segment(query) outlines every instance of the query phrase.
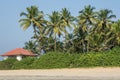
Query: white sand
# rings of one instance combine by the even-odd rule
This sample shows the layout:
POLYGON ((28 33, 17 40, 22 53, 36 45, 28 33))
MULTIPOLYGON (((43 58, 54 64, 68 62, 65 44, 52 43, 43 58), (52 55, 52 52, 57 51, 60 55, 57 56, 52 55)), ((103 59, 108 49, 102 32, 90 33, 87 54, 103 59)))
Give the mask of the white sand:
POLYGON ((17 75, 15 76, 25 75, 29 75, 27 76, 33 75, 31 76, 35 75, 36 77, 36 75, 41 76, 80 76, 78 77, 82 76, 95 77, 120 77, 120 68, 116 67, 118 68, 79 68, 65 69, 47 69, 41 70, 43 69, 33 70, 0 70, 0 76, 4 76, 8 75, 10 76, 17 75))
POLYGON ((42 69, 36 70, 0 70, 0 80, 120 80, 120 68, 75 68, 73 69, 48 69, 40 70, 42 69))

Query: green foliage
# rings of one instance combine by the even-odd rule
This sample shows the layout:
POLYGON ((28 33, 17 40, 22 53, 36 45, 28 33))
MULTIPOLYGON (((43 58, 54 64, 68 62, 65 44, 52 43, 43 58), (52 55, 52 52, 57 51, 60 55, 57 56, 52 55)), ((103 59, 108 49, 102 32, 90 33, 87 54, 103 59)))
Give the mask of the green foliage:
POLYGON ((70 59, 71 59, 69 55, 71 54, 65 54, 57 52, 50 52, 42 56, 32 64, 33 67, 38 69, 43 68, 64 68, 68 67, 70 63, 70 59))
POLYGON ((3 70, 12 69, 12 67, 16 61, 16 59, 6 59, 8 60, 0 61, 0 70, 3 70))
POLYGON ((63 53, 57 52, 50 52, 40 57, 39 59, 35 60, 36 61, 32 64, 32 68, 37 69, 53 68, 73 68, 88 67, 109 67, 120 66, 120 62, 119 57, 120 59, 120 52, 119 50, 120 48, 118 47, 115 48, 109 51, 103 52, 92 52, 81 54, 74 53, 74 54, 63 53))
POLYGON ((77 53, 71 54, 65 53, 55 52, 51 52, 46 54, 42 56, 33 63, 32 66, 34 68, 40 69, 45 68, 73 68, 88 67, 109 67, 120 66, 120 62, 119 57, 120 59, 120 52, 119 50, 120 48, 117 47, 109 51, 103 52, 92 52, 81 54, 75 54, 77 53))
POLYGON ((112 21, 114 20, 112 19, 117 17, 113 14, 112 10, 107 9, 103 9, 98 11, 96 11, 96 8, 90 5, 87 6, 85 6, 81 11, 80 9, 79 13, 77 17, 72 16, 70 11, 66 8, 63 8, 59 11, 53 11, 52 14, 48 14, 46 15, 35 6, 28 7, 26 8, 26 12, 23 12, 19 15, 25 17, 19 20, 21 26, 24 30, 27 29, 32 26, 34 31, 34 34, 32 38, 34 42, 34 44, 30 42, 26 43, 25 46, 28 49, 34 52, 35 53, 39 53, 40 49, 44 48, 47 52, 50 51, 56 51, 74 53, 83 53, 91 51, 95 51, 98 52, 112 49, 113 47, 118 46, 120 45, 120 20, 116 21, 112 21))
POLYGON ((120 67, 120 47, 116 47, 111 50, 102 52, 91 52, 80 54, 75 53, 73 54, 57 52, 50 52, 41 56, 39 57, 41 58, 33 58, 29 57, 25 58, 24 59, 20 61, 16 61, 15 59, 10 59, 3 61, 0 62, 0 69, 43 69, 60 68, 73 68, 90 67, 120 67))
POLYGON ((25 42, 25 46, 23 48, 37 54, 40 52, 37 50, 37 44, 36 46, 35 41, 31 41, 31 40, 27 42, 25 42))
POLYGON ((20 61, 16 61, 12 67, 12 69, 30 69, 31 68, 31 64, 34 62, 35 58, 29 57, 25 58, 24 59, 20 61))

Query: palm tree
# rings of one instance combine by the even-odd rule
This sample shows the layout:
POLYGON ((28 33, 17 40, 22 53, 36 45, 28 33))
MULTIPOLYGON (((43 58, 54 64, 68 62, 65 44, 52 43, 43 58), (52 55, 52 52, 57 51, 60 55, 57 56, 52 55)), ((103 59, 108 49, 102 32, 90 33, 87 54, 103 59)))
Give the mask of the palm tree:
MULTIPOLYGON (((89 25, 93 25, 91 24, 95 23, 96 18, 95 20, 96 14, 95 16, 96 13, 94 11, 95 7, 93 7, 90 5, 86 6, 85 6, 83 10, 79 11, 80 15, 79 13, 78 20, 78 22, 83 28, 84 26, 87 28, 88 27, 90 26, 89 25), (85 23, 86 24, 88 25, 88 26, 85 26, 85 23)), ((84 28, 84 30, 85 30, 85 29, 84 28)))
POLYGON ((73 21, 76 19, 72 16, 71 15, 70 11, 65 8, 62 8, 61 12, 60 10, 61 19, 63 22, 63 24, 62 24, 65 29, 64 28, 65 38, 65 45, 66 43, 66 39, 67 35, 69 35, 67 30, 68 28, 70 32, 70 29, 73 29, 72 25, 73 27, 73 21))
POLYGON ((48 24, 48 28, 46 32, 46 34, 50 35, 48 36, 53 36, 54 38, 54 49, 56 52, 56 45, 57 37, 60 37, 62 34, 63 29, 64 30, 63 26, 60 24, 62 24, 61 17, 59 13, 60 12, 55 11, 54 12, 53 11, 51 15, 48 15, 49 20, 48 24))
POLYGON ((98 13, 97 18, 98 19, 97 22, 97 29, 103 31, 107 30, 106 29, 106 28, 110 28, 112 21, 111 20, 112 18, 116 18, 116 16, 112 14, 112 11, 107 9, 102 9, 104 10, 100 10, 98 13))
POLYGON ((81 43, 83 47, 83 51, 85 51, 85 48, 87 52, 89 49, 89 40, 86 40, 86 37, 90 35, 88 35, 90 32, 90 28, 93 27, 94 23, 95 24, 96 17, 96 13, 94 11, 95 8, 90 5, 86 6, 85 6, 83 10, 79 11, 80 14, 79 14, 77 22, 78 24, 79 30, 78 28, 76 29, 80 31, 77 32, 81 33, 77 35, 80 35, 81 39, 81 43))
POLYGON ((66 39, 64 43, 63 41, 64 44, 63 45, 64 49, 63 47, 64 51, 67 51, 67 53, 72 46, 73 46, 73 43, 74 35, 71 33, 66 35, 66 39))
POLYGON ((27 41, 29 42, 25 42, 25 46, 23 48, 28 50, 34 53, 38 53, 37 48, 37 44, 36 46, 35 42, 31 41, 27 41))
POLYGON ((108 49, 112 46, 113 46, 111 43, 111 41, 115 38, 111 35, 113 34, 111 31, 111 25, 112 23, 111 18, 115 18, 116 16, 115 15, 111 15, 112 11, 107 9, 103 9, 105 10, 101 10, 97 13, 97 17, 95 26, 92 32, 91 32, 89 37, 87 38, 90 40, 91 50, 98 51, 99 51, 103 50, 108 49))
POLYGON ((43 13, 41 11, 40 12, 36 6, 33 6, 25 8, 27 9, 27 13, 23 12, 19 15, 21 16, 25 16, 27 18, 20 19, 19 21, 21 24, 21 26, 25 31, 28 27, 33 26, 34 31, 35 35, 37 35, 36 32, 36 26, 39 27, 38 24, 39 26, 38 20, 40 20, 40 18, 43 18, 43 13))
POLYGON ((119 46, 120 44, 120 20, 118 20, 118 21, 112 24, 112 26, 111 30, 113 33, 114 41, 113 39, 113 44, 114 46, 117 45, 119 46))
POLYGON ((40 12, 36 6, 32 6, 30 7, 25 8, 27 9, 27 12, 23 12, 19 15, 21 16, 25 16, 25 18, 19 20, 20 23, 23 29, 25 30, 29 27, 32 26, 34 30, 34 37, 32 37, 36 39, 36 42, 37 40, 40 45, 44 44, 42 43, 44 35, 45 27, 46 20, 45 22, 44 18, 44 14, 41 10, 40 12))
POLYGON ((71 27, 71 25, 72 25, 74 20, 76 19, 72 16, 71 15, 70 11, 65 8, 62 8, 61 12, 60 10, 61 19, 63 22, 64 27, 71 27))

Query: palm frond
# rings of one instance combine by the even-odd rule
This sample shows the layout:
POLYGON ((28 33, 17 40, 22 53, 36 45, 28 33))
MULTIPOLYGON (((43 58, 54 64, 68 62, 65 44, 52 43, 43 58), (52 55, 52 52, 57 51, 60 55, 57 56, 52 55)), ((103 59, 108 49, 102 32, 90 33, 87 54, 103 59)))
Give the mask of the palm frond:
POLYGON ((27 17, 27 13, 23 12, 22 13, 21 11, 20 16, 24 16, 27 17))

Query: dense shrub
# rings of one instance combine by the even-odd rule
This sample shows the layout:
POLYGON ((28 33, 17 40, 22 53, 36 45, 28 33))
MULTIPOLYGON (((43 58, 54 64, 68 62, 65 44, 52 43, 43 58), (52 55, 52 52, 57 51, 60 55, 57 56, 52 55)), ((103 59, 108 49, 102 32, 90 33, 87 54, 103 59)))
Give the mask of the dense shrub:
POLYGON ((24 59, 20 61, 15 61, 17 60, 10 59, 3 61, 0 62, 0 69, 44 69, 48 68, 46 69, 55 68, 72 68, 89 67, 119 67, 120 65, 120 48, 118 47, 115 48, 109 51, 101 52, 92 52, 80 54, 75 53, 73 54, 66 53, 54 52, 50 52, 45 54, 41 56, 39 57, 41 58, 31 58, 29 57, 24 59))
POLYGON ((74 68, 78 67, 76 68, 81 67, 109 67, 116 66, 120 66, 120 51, 117 51, 120 49, 114 49, 109 51, 103 52, 92 52, 81 54, 71 54, 61 53, 51 52, 44 55, 39 58, 40 59, 35 60, 35 61, 32 65, 33 68, 38 68, 36 69, 43 68, 74 68), (116 52, 118 53, 115 53, 116 52))
POLYGON ((35 58, 31 57, 26 57, 28 58, 24 58, 24 59, 20 61, 16 61, 12 67, 12 69, 30 69, 31 68, 31 64, 34 62, 35 58))
POLYGON ((8 59, 6 60, 0 61, 0 70, 5 70, 3 69, 7 70, 8 69, 12 69, 12 67, 17 60, 15 59, 8 59))
POLYGON ((70 66, 72 56, 68 56, 71 54, 67 54, 56 52, 50 52, 42 56, 38 59, 32 64, 32 67, 39 69, 40 68, 64 68, 69 67, 69 64, 70 66))

